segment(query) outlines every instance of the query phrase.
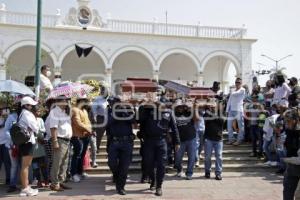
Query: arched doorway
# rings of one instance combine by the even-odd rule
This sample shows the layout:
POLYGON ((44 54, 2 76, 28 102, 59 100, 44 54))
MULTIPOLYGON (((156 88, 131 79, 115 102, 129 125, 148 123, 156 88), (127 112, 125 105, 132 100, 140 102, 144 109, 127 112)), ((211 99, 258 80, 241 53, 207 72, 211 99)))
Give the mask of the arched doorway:
POLYGON ((153 68, 152 63, 143 53, 135 51, 127 51, 118 55, 112 62, 112 78, 113 82, 123 80, 125 80, 130 77, 131 78, 147 78, 152 79, 153 77, 153 68))
MULTIPOLYGON (((35 53, 36 49, 35 46, 31 46, 27 45, 29 46, 23 46, 18 48, 11 52, 7 59, 7 63, 6 78, 9 79, 20 81, 24 81, 26 76, 33 75, 35 74, 35 53)), ((50 67, 54 67, 54 62, 53 60, 48 53, 44 50, 42 50, 41 57, 41 65, 49 65, 50 67)))
POLYGON ((177 50, 176 49, 168 51, 161 56, 159 61, 158 62, 160 74, 159 77, 162 80, 176 80, 193 81, 197 81, 198 79, 198 74, 199 70, 198 68, 200 65, 197 58, 191 53, 185 50, 177 50))
POLYGON ((65 55, 62 61, 61 67, 62 71, 61 74, 63 82, 64 81, 75 81, 92 79, 99 80, 105 80, 106 75, 105 74, 105 69, 106 67, 104 62, 100 55, 99 55, 94 51, 93 51, 86 57, 78 57, 78 56, 75 50, 71 50, 70 52, 65 55))
POLYGON ((211 87, 214 81, 217 81, 221 83, 221 89, 226 93, 228 93, 230 88, 234 82, 235 78, 240 75, 239 64, 239 62, 235 57, 228 53, 222 52, 216 52, 207 56, 202 63, 203 70, 203 83, 204 87, 211 87))

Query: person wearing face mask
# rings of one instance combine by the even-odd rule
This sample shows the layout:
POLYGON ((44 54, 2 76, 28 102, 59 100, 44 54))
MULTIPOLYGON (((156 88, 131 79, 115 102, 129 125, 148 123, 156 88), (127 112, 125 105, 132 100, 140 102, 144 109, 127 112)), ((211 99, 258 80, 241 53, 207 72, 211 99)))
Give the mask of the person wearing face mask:
POLYGON ((290 81, 288 85, 289 85, 292 90, 291 93, 288 98, 289 103, 289 107, 297 107, 299 105, 300 101, 300 86, 298 84, 298 79, 295 77, 291 77, 293 78, 287 79, 290 81))
POLYGON ((10 181, 10 173, 11 163, 9 155, 9 149, 6 147, 7 139, 5 132, 5 123, 7 116, 6 108, 4 106, 0 105, 0 170, 4 164, 6 176, 6 184, 9 185, 10 181))
POLYGON ((73 136, 71 140, 71 144, 73 145, 73 150, 74 152, 72 157, 71 166, 71 172, 72 178, 74 182, 80 182, 81 178, 85 178, 86 175, 83 170, 83 162, 87 149, 88 145, 90 141, 90 137, 92 134, 92 127, 87 110, 87 108, 89 105, 89 100, 88 100, 86 95, 83 96, 77 99, 77 103, 76 107, 73 107, 72 112, 72 122, 73 136))
POLYGON ((28 142, 23 144, 19 145, 19 152, 22 159, 21 170, 20 174, 22 189, 20 195, 21 196, 35 196, 39 193, 37 189, 32 189, 29 185, 28 177, 29 173, 29 166, 31 165, 33 157, 34 145, 35 147, 36 141, 35 134, 38 133, 39 129, 38 121, 33 113, 33 108, 39 103, 35 101, 30 97, 28 96, 22 98, 21 103, 22 109, 21 113, 19 113, 18 117, 18 121, 19 125, 25 128, 29 132, 31 136, 28 142))
POLYGON ((53 86, 49 78, 50 77, 52 73, 51 74, 50 67, 48 65, 44 65, 41 67, 40 82, 40 88, 41 92, 43 90, 49 91, 48 92, 52 90, 53 88, 53 86))
POLYGON ((61 97, 56 98, 53 106, 48 117, 49 123, 46 127, 46 129, 50 128, 51 135, 52 155, 52 164, 50 174, 51 180, 51 184, 50 189, 54 191, 62 191, 65 189, 71 189, 71 188, 62 183, 66 180, 66 174, 68 166, 69 150, 70 139, 71 139, 73 133, 72 130, 69 103, 70 100, 64 96, 59 96, 61 97))

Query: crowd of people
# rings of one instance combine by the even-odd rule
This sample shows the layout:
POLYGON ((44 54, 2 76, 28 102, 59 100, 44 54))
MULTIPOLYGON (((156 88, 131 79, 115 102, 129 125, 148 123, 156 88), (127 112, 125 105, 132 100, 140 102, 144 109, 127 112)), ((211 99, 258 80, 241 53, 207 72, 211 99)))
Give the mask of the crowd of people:
MULTIPOLYGON (((1 107, 0 128, 0 165, 4 163, 6 175, 6 183, 9 187, 7 192, 14 192, 19 190, 17 186, 19 176, 21 184, 20 196, 33 196, 38 195, 38 189, 33 189, 30 184, 35 185, 39 188, 47 187, 56 192, 71 189, 65 182, 70 181, 77 183, 88 176, 84 169, 83 165, 86 154, 90 150, 91 167, 97 168, 96 154, 100 152, 101 141, 105 133, 107 138, 108 165, 112 173, 117 193, 121 195, 126 195, 125 186, 133 152, 134 141, 137 136, 141 143, 140 153, 142 158, 141 167, 141 183, 150 182, 150 188, 158 196, 162 196, 162 185, 167 165, 172 165, 177 171, 176 176, 180 177, 184 176, 183 165, 183 157, 186 152, 188 158, 185 179, 192 180, 194 168, 200 166, 200 160, 204 159, 204 177, 211 178, 212 152, 215 157, 215 180, 222 180, 222 159, 224 130, 228 129, 228 138, 226 145, 238 146, 246 142, 252 142, 252 152, 250 156, 259 159, 265 159, 265 164, 278 167, 277 174, 284 174, 284 188, 283 195, 285 200, 293 199, 300 176, 296 165, 287 164, 284 159, 288 157, 296 157, 300 156, 298 151, 300 146, 299 139, 300 130, 298 106, 300 101, 300 89, 297 78, 291 78, 287 84, 283 75, 277 74, 274 80, 269 80, 263 89, 258 85, 254 85, 251 94, 248 90, 248 86, 242 84, 242 79, 236 78, 235 87, 227 97, 220 91, 220 83, 215 82, 211 89, 216 93, 213 103, 198 103, 184 98, 170 99, 163 93, 159 98, 148 97, 138 103, 123 102, 119 96, 110 96, 101 89, 98 97, 90 101, 86 95, 78 96, 74 105, 71 104, 71 99, 63 95, 49 99, 42 106, 30 96, 15 99, 12 107, 1 107), (27 141, 17 145, 12 134, 16 122, 29 136, 27 141), (42 116, 41 108, 46 109, 42 116), (137 135, 133 130, 138 129, 137 135)), ((42 66, 42 85, 41 89, 52 90, 53 88, 48 78, 50 69, 42 66)))

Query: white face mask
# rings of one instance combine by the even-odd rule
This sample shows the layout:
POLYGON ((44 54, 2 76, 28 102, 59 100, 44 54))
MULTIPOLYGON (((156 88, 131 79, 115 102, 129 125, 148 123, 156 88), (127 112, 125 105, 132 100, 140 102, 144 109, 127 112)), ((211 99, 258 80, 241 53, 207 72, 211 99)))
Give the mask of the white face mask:
POLYGON ((47 71, 46 74, 47 77, 50 77, 52 75, 51 71, 47 71))

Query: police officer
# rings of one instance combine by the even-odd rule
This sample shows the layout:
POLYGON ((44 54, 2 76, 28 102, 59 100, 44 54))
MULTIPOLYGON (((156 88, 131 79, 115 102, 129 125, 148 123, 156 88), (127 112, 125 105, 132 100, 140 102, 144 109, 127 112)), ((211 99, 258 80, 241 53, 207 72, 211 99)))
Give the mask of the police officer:
POLYGON ((109 167, 113 174, 113 178, 116 185, 116 189, 119 195, 126 195, 125 187, 129 166, 131 162, 132 156, 134 136, 132 126, 134 122, 134 111, 128 105, 124 105, 118 98, 114 98, 110 103, 110 107, 108 113, 108 123, 106 129, 107 136, 108 140, 107 150, 108 154, 108 163, 109 167))
POLYGON ((167 163, 167 144, 166 137, 169 129, 172 128, 172 137, 176 145, 176 150, 180 149, 179 148, 180 142, 178 130, 175 124, 175 120, 170 109, 167 109, 165 102, 150 103, 148 102, 143 105, 139 111, 139 122, 144 128, 144 151, 146 171, 149 176, 151 181, 150 190, 156 190, 155 195, 160 197, 162 194, 162 185, 165 173, 165 167, 167 163), (156 176, 154 170, 154 169, 156 166, 156 176))

